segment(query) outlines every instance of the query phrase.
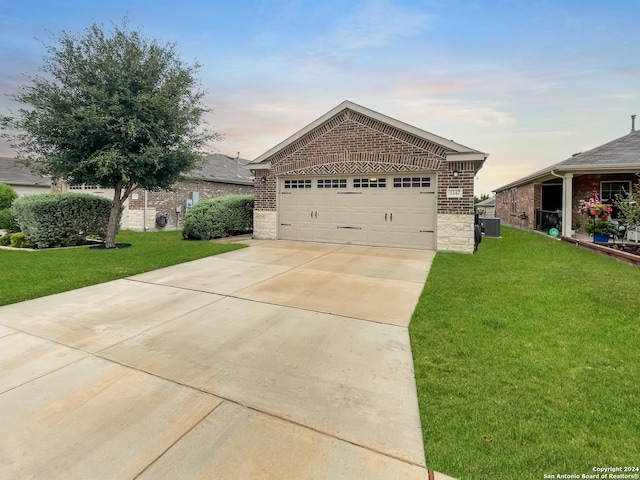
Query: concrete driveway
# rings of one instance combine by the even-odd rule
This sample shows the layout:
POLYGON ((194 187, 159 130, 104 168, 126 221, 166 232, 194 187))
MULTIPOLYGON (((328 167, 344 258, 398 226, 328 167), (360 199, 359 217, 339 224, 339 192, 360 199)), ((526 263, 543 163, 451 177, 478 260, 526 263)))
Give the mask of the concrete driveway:
POLYGON ((0 308, 0 478, 131 479, 209 478, 214 479, 354 479, 427 478, 411 353, 407 326, 430 267, 434 252, 307 243, 250 241, 251 247, 120 280, 0 308))

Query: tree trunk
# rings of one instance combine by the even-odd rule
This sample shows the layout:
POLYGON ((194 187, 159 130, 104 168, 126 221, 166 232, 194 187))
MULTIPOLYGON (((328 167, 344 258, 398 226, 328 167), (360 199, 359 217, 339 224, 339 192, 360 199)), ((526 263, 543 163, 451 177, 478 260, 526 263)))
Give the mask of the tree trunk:
POLYGON ((105 240, 105 248, 115 248, 116 246, 115 238, 119 228, 120 212, 122 204, 124 199, 121 198, 121 184, 119 183, 114 186, 114 197, 112 202, 105 240))

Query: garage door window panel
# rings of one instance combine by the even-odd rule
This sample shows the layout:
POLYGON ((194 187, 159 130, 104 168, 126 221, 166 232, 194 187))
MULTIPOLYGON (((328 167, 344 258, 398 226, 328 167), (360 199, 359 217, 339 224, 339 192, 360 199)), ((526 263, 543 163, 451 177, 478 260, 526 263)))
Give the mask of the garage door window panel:
POLYGON ((317 189, 347 189, 347 179, 317 179, 317 189))
POLYGON ((353 188, 386 188, 386 178, 357 178, 353 180, 353 188))
POLYGON ((431 186, 431 177, 397 177, 393 179, 393 184, 394 188, 422 188, 431 186))
POLYGON ((284 189, 308 189, 312 188, 311 179, 292 179, 290 180, 284 180, 284 189))

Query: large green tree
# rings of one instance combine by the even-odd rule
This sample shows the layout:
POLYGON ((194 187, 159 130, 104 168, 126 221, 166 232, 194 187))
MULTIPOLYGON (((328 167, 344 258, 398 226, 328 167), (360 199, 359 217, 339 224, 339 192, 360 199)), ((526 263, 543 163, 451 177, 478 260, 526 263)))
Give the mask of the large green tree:
POLYGON ((177 53, 175 44, 162 44, 154 39, 147 39, 138 31, 129 29, 126 21, 107 30, 95 23, 78 35, 64 31, 51 37, 50 43, 43 42, 47 50, 40 73, 29 77, 30 82, 11 98, 22 104, 20 109, 2 118, 3 135, 8 138, 20 158, 40 172, 73 184, 85 183, 115 190, 106 239, 106 247, 114 247, 122 204, 135 189, 159 190, 167 189, 178 180, 181 174, 194 168, 200 161, 206 144, 220 136, 207 128, 204 116, 210 110, 202 104, 204 93, 196 76, 200 66, 197 62, 190 64, 183 62, 177 53))

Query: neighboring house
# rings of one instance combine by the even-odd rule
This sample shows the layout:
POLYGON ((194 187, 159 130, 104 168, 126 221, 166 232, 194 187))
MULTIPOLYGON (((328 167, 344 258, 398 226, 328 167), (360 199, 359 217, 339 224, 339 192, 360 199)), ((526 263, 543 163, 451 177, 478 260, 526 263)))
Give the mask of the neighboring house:
POLYGON ((255 173, 254 238, 281 239, 470 252, 474 251, 474 179, 488 155, 347 101, 346 101, 254 160, 248 167, 255 173))
MULTIPOLYGON (((253 182, 249 171, 244 167, 250 161, 219 154, 211 154, 206 157, 203 166, 187 174, 169 191, 157 191, 135 190, 124 204, 120 228, 133 230, 178 229, 182 227, 186 210, 199 201, 231 194, 253 194, 253 182)), ((57 191, 85 193, 104 197, 113 200, 114 189, 105 189, 89 185, 68 185, 62 181, 55 187, 57 191)))
POLYGON ((188 174, 169 191, 152 192, 143 190, 133 192, 128 203, 128 228, 135 230, 164 229, 177 229, 182 227, 186 210, 199 201, 232 194, 253 194, 254 184, 250 173, 245 167, 250 161, 237 157, 235 158, 221 154, 210 154, 202 167, 188 174))
POLYGON ((492 197, 477 203, 474 205, 475 213, 484 218, 491 218, 495 217, 495 197, 492 197))
POLYGON ((20 197, 28 195, 43 193, 50 193, 52 183, 50 178, 33 173, 29 168, 19 163, 13 158, 0 157, 0 183, 4 183, 13 188, 20 197))
POLYGON ((546 231, 551 228, 557 228, 566 236, 570 236, 578 221, 584 224, 585 220, 577 211, 580 200, 588 200, 596 190, 603 201, 611 203, 617 194, 627 194, 638 180, 637 174, 640 170, 640 131, 635 131, 632 125, 631 133, 588 151, 574 155, 570 158, 496 189, 496 214, 504 223, 524 228, 546 231))

